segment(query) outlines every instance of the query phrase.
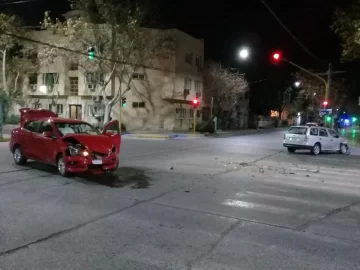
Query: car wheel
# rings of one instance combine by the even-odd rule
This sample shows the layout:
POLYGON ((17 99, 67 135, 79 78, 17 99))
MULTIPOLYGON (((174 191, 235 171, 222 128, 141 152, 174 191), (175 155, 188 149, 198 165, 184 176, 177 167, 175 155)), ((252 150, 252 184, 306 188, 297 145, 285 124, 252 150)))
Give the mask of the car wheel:
POLYGON ((66 167, 64 161, 63 156, 60 156, 57 161, 57 165, 58 171, 59 172, 61 176, 66 177, 69 175, 67 171, 66 172, 66 167))
POLYGON ((292 147, 289 147, 287 148, 289 153, 293 153, 297 150, 296 149, 292 147))
POLYGON ((27 161, 27 160, 24 156, 20 146, 16 146, 14 149, 13 153, 13 157, 15 164, 20 165, 25 165, 27 161))
POLYGON ((345 144, 341 144, 340 147, 340 154, 346 154, 347 152, 347 146, 345 144))
POLYGON ((313 147, 311 151, 313 155, 319 155, 321 152, 321 147, 319 143, 316 143, 313 147))

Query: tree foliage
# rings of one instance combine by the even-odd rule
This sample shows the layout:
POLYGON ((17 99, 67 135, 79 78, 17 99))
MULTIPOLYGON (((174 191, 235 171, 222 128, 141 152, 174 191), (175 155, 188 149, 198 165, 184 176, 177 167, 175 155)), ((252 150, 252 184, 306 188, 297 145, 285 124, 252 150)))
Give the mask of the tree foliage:
POLYGON ((233 72, 228 69, 224 68, 218 63, 209 63, 206 68, 204 72, 204 92, 205 100, 209 103, 210 98, 214 98, 214 102, 216 103, 217 107, 223 111, 224 110, 232 111, 239 101, 240 99, 248 89, 248 84, 245 78, 244 74, 240 74, 237 72, 233 72))
POLYGON ((332 26, 332 30, 336 33, 341 40, 342 49, 343 49, 342 53, 344 60, 354 60, 360 58, 360 1, 357 0, 356 4, 353 5, 351 9, 346 11, 338 9, 335 13, 335 20, 332 26))
POLYGON ((16 103, 23 103, 24 94, 23 90, 26 77, 30 72, 34 72, 37 68, 36 52, 36 48, 31 44, 15 37, 11 36, 12 35, 22 36, 26 34, 21 28, 21 22, 19 18, 15 16, 9 16, 5 14, 0 14, 0 53, 2 65, 1 72, 3 99, 6 99, 7 106, 6 115, 11 107, 16 103))
MULTIPOLYGON (((297 103, 302 105, 298 105, 304 108, 312 107, 313 101, 315 106, 315 110, 320 108, 325 98, 325 87, 324 83, 317 79, 303 72, 299 72, 294 75, 301 83, 301 87, 298 96, 297 103)), ((329 92, 330 90, 329 101, 332 103, 328 105, 333 108, 338 107, 342 107, 347 99, 348 91, 347 82, 343 79, 333 79, 331 82, 329 92)))
POLYGON ((142 68, 156 68, 156 60, 162 57, 168 57, 173 53, 174 41, 170 32, 148 29, 142 27, 143 14, 139 8, 128 1, 118 3, 111 0, 73 0, 73 7, 80 11, 80 16, 73 18, 66 18, 63 22, 59 19, 52 20, 47 12, 42 23, 42 28, 52 33, 52 40, 50 46, 45 46, 40 55, 42 63, 52 64, 56 58, 61 57, 68 62, 75 62, 86 72, 96 72, 101 75, 94 77, 95 92, 94 96, 99 97, 104 108, 102 122, 108 122, 111 110, 126 92, 131 90, 131 85, 133 74, 142 68), (95 60, 89 60, 85 50, 92 46, 95 50, 95 60), (108 91, 113 78, 117 78, 117 87, 114 92, 108 91), (71 52, 54 47, 53 44, 76 52, 71 52))

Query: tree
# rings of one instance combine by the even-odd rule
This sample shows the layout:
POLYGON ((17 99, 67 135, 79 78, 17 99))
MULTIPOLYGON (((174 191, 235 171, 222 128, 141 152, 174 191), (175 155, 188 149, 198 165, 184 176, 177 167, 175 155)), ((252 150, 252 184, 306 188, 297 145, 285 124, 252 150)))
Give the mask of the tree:
POLYGON ((52 33, 52 39, 49 46, 45 46, 40 56, 43 63, 53 63, 56 58, 61 57, 68 62, 76 62, 85 72, 87 81, 94 86, 94 101, 103 109, 98 115, 99 124, 103 124, 109 121, 112 108, 118 103, 126 92, 131 90, 132 75, 141 68, 154 68, 159 57, 173 53, 174 41, 168 31, 160 31, 143 28, 142 23, 143 14, 140 9, 130 4, 114 4, 112 0, 75 0, 72 4, 76 9, 80 9, 82 15, 77 18, 66 18, 64 22, 58 19, 53 21, 47 12, 42 23, 42 28, 52 33), (93 60, 89 60, 86 51, 88 47, 93 47, 95 56, 93 60), (115 90, 115 77, 119 81, 115 90), (68 50, 58 49, 59 46, 68 50))
POLYGON ((233 72, 226 68, 222 68, 221 64, 212 62, 207 64, 207 67, 204 72, 204 92, 205 100, 208 104, 211 98, 213 98, 215 103, 218 110, 217 115, 223 117, 223 113, 225 110, 228 111, 227 119, 227 125, 232 115, 235 107, 238 103, 241 97, 244 93, 248 91, 248 85, 244 75, 237 72, 233 72))
MULTIPOLYGON (((323 104, 325 97, 325 84, 318 79, 311 76, 303 72, 299 72, 294 75, 301 82, 301 86, 296 102, 300 108, 307 112, 307 111, 311 110, 315 117, 317 109, 323 108, 323 104)), ((347 100, 347 94, 348 94, 346 81, 343 79, 333 79, 330 85, 329 106, 333 108, 341 108, 347 100)))
POLYGON ((21 29, 20 19, 15 16, 9 16, 5 14, 0 14, 0 52, 2 64, 1 73, 2 71, 2 91, 3 93, 2 98, 6 105, 5 115, 5 119, 14 103, 23 103, 23 89, 25 78, 29 72, 35 71, 37 68, 36 53, 35 47, 31 43, 27 43, 11 35, 22 36, 25 34, 21 29))
POLYGON ((338 35, 341 40, 341 43, 343 51, 342 52, 344 60, 354 60, 360 58, 360 3, 358 0, 357 3, 353 5, 351 9, 346 11, 338 9, 335 13, 335 20, 332 26, 332 30, 338 35))

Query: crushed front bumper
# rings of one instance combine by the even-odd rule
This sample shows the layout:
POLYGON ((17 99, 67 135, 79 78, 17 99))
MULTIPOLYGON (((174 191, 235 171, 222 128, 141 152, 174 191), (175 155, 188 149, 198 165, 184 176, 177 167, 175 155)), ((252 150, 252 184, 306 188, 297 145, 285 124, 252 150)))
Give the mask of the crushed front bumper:
POLYGON ((109 171, 116 169, 118 165, 119 159, 117 155, 114 153, 108 156, 104 156, 100 159, 93 159, 90 155, 89 157, 79 156, 66 156, 64 159, 66 170, 71 173, 80 173, 89 172, 93 174, 102 174, 109 171))

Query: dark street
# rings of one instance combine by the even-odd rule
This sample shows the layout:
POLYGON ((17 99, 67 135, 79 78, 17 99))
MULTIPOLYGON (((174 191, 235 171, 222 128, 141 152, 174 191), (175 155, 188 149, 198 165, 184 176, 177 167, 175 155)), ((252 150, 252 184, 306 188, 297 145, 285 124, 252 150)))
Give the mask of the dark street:
POLYGON ((268 133, 222 138, 210 138, 179 140, 151 140, 123 139, 118 177, 66 178, 58 176, 53 168, 31 163, 25 167, 15 167, 7 143, 1 143, 0 192, 0 261, 1 269, 218 269, 359 269, 360 261, 358 249, 360 242, 359 223, 360 205, 359 160, 355 148, 350 155, 326 154, 315 157, 306 152, 290 154, 282 146, 283 130, 268 133))

